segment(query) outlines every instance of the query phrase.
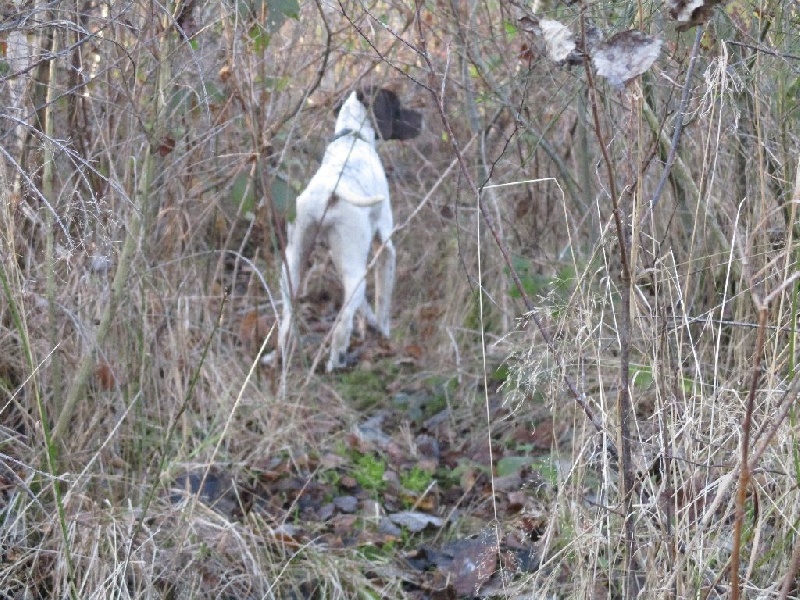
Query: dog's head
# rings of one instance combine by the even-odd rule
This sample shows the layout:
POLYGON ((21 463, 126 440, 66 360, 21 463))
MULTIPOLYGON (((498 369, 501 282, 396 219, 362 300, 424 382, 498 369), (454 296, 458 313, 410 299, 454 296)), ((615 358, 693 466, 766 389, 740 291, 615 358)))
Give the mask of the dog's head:
POLYGON ((379 138, 386 140, 407 140, 415 137, 420 133, 422 124, 422 116, 420 112, 403 108, 396 94, 391 90, 370 86, 352 93, 338 110, 337 131, 341 129, 349 129, 360 130, 366 125, 375 130, 379 138))
POLYGON ((421 132, 422 118, 421 113, 415 110, 402 108, 400 101, 394 92, 387 89, 370 86, 357 91, 357 96, 360 102, 370 110, 373 121, 381 138, 385 140, 407 140, 415 137, 421 132))

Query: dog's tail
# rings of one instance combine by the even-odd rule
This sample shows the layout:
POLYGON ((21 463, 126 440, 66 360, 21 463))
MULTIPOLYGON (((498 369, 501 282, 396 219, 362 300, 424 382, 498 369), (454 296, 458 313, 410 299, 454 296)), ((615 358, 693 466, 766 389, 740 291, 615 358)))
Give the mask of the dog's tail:
POLYGON ((334 195, 353 205, 361 207, 368 207, 376 205, 384 201, 385 197, 381 195, 365 196, 354 193, 347 189, 337 188, 334 195))

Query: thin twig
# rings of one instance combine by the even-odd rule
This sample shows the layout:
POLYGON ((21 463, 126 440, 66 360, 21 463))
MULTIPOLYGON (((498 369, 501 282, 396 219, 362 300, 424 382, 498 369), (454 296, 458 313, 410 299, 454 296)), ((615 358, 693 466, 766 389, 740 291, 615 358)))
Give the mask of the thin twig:
MULTIPOLYGON (((598 105, 597 91, 588 53, 583 53, 589 99, 596 136, 607 172, 609 190, 617 236, 621 265, 620 300, 618 326, 618 335, 620 348, 619 365, 619 388, 617 396, 619 431, 620 468, 622 473, 620 491, 624 513, 625 565, 624 569, 626 580, 623 590, 623 598, 635 598, 638 594, 638 581, 635 574, 636 539, 635 534, 636 521, 633 506, 634 475, 633 470, 631 430, 635 428, 635 419, 630 392, 631 305, 632 284, 631 247, 631 215, 623 207, 616 185, 616 170, 608 151, 608 145, 602 131, 598 105)), ((582 1, 580 12, 580 31, 584 47, 586 47, 586 3, 582 1)))
POLYGON ((726 44, 739 46, 753 50, 765 54, 780 58, 792 60, 800 60, 800 55, 779 52, 766 48, 762 46, 729 40, 723 40, 726 44))
POLYGON ((800 567, 800 545, 796 538, 792 556, 783 581, 780 592, 780 600, 785 600, 788 598, 793 586, 795 582, 795 577, 800 567))
POLYGON ((757 301, 759 308, 759 325, 754 353, 754 363, 749 393, 747 398, 745 415, 742 427, 741 456, 741 465, 735 501, 733 544, 730 563, 731 595, 731 600, 738 600, 741 593, 739 577, 739 571, 742 528, 744 520, 744 506, 750 479, 749 449, 752 426, 752 419, 755 403, 755 398, 761 376, 761 367, 763 350, 765 342, 766 321, 768 314, 767 305, 757 301))
POLYGON ((686 75, 685 82, 683 87, 681 100, 675 118, 676 123, 664 170, 654 192, 648 208, 645 212, 642 218, 642 222, 655 207, 662 194, 673 164, 677 155, 677 150, 683 129, 683 121, 689 99, 690 91, 690 86, 697 57, 698 57, 700 44, 704 28, 701 26, 697 26, 696 35, 690 56, 690 60, 686 75))

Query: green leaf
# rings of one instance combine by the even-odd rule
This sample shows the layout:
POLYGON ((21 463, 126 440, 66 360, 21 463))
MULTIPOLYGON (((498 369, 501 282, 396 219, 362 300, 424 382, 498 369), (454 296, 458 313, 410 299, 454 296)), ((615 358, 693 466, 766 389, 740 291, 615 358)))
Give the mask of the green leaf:
POLYGON ((787 98, 796 99, 800 99, 800 77, 797 77, 786 89, 786 94, 787 98))
POLYGON ((256 17, 253 7, 245 0, 239 0, 236 4, 236 14, 237 18, 246 22, 251 20, 256 17))
POLYGON ((299 13, 299 4, 297 0, 262 0, 263 4, 266 8, 266 22, 262 25, 266 31, 271 34, 276 32, 283 24, 288 16, 297 20, 299 13))
POLYGON ((492 374, 490 378, 492 382, 504 383, 508 379, 509 373, 509 369, 507 364, 501 364, 492 374))
POLYGON ((555 463, 551 457, 543 457, 533 461, 532 465, 535 470, 539 472, 543 479, 547 481, 554 489, 558 484, 558 469, 555 463))
POLYGON ((194 94, 189 90, 184 88, 182 89, 178 88, 167 99, 166 108, 167 114, 171 116, 184 114, 190 111, 192 107, 194 94))
POLYGON ((255 204, 255 200, 254 183, 248 173, 241 173, 234 181, 231 188, 231 198, 235 205, 241 207, 241 213, 245 214, 249 212, 254 212, 255 204))
POLYGON ((267 0, 268 5, 270 8, 280 12, 287 17, 293 18, 295 20, 299 18, 299 12, 300 8, 298 0, 267 0))
POLYGON ((224 102, 228 96, 226 92, 220 88, 212 81, 205 81, 205 91, 203 88, 202 84, 198 83, 195 87, 195 93, 200 103, 205 95, 207 95, 208 102, 212 104, 224 102))
POLYGON ((254 25, 249 29, 248 35, 252 42, 253 42, 254 48, 257 52, 263 52, 268 47, 271 37, 264 28, 259 25, 254 25))
POLYGON ((631 365, 633 370, 632 381, 634 386, 641 389, 648 389, 654 381, 651 368, 648 366, 643 366, 631 365))
POLYGON ((496 462, 496 473, 498 477, 502 477, 512 475, 518 472, 522 469, 532 464, 533 460, 531 457, 521 456, 505 456, 496 462))
POLYGON ((284 91, 287 89, 292 80, 288 77, 268 77, 264 79, 264 84, 266 88, 279 92, 284 91))
POLYGON ((285 215, 290 221, 294 220, 295 207, 294 202, 295 197, 292 189, 284 179, 279 178, 275 178, 271 185, 271 193, 273 205, 277 210, 285 215))
POLYGON ((300 9, 298 0, 239 0, 236 4, 237 15, 239 19, 252 24, 248 32, 249 36, 255 47, 256 51, 264 51, 270 43, 272 34, 276 33, 288 18, 298 19, 300 9))

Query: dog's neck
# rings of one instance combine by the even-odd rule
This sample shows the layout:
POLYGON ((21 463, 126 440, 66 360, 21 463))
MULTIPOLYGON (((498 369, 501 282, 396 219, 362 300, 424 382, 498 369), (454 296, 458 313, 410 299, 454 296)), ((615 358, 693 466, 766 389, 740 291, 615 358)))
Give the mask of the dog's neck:
POLYGON ((365 106, 358 100, 356 92, 353 92, 347 99, 341 108, 337 117, 336 124, 334 131, 336 139, 349 135, 353 136, 374 146, 376 141, 376 132, 370 120, 370 116, 365 106))
POLYGON ((352 136, 358 139, 369 143, 373 143, 375 141, 366 138, 361 132, 350 128, 345 128, 338 132, 334 135, 333 140, 334 141, 346 136, 352 136))

